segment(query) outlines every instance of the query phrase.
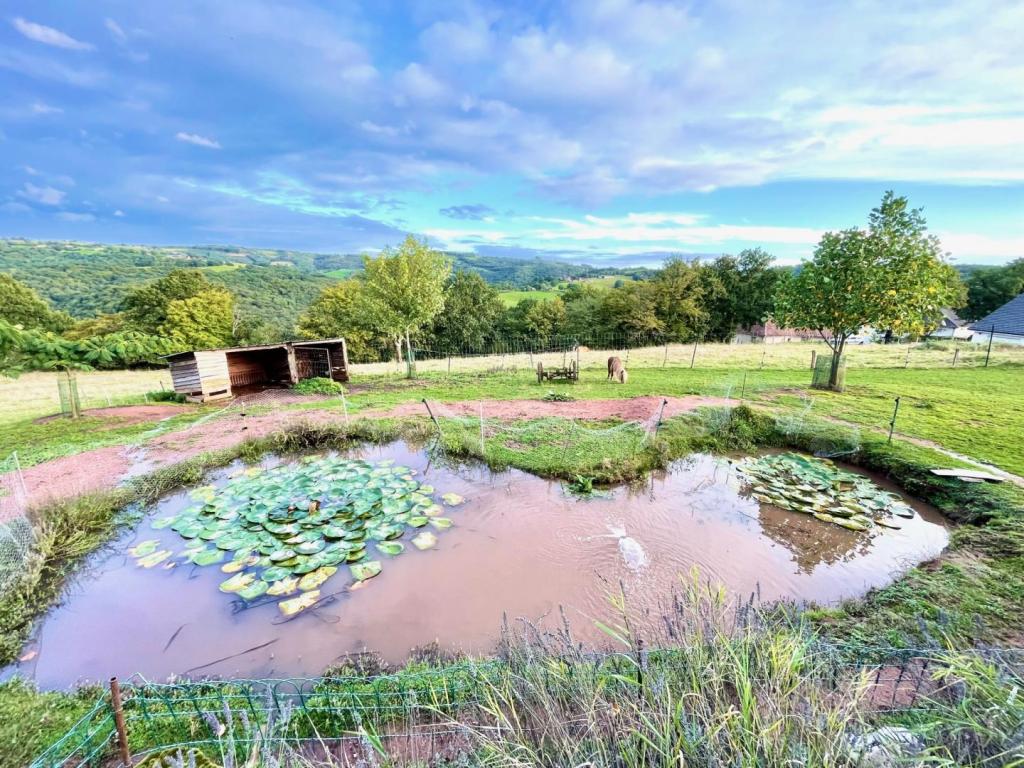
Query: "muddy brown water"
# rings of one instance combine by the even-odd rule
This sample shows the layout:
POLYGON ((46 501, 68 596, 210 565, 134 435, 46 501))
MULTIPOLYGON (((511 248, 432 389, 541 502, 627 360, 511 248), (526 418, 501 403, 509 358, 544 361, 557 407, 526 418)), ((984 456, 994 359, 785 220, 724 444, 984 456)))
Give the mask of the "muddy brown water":
MULTIPOLYGON (((445 649, 481 654, 494 650, 504 616, 557 628, 563 608, 578 638, 598 644, 603 637, 593 622, 614 616, 607 596, 623 585, 640 630, 656 634, 662 605, 695 566, 703 579, 721 583, 739 599, 756 592, 763 599, 831 604, 893 581, 902 570, 940 553, 949 537, 940 515, 925 505, 907 498, 918 513, 901 528, 867 536, 817 521, 809 516, 767 507, 747 496, 728 461, 698 454, 639 484, 612 489, 608 498, 581 500, 566 494, 561 484, 515 470, 495 474, 482 467, 442 465, 402 444, 358 449, 351 454, 370 459, 388 458, 415 469, 441 493, 454 492, 466 497, 464 505, 447 511, 455 526, 439 533, 437 549, 422 552, 410 547, 398 558, 384 558, 384 572, 355 591, 346 589, 352 580, 344 567, 323 586, 323 594, 336 593, 335 601, 283 624, 273 603, 237 611, 234 598, 217 590, 226 577, 217 566, 143 570, 125 552, 134 542, 157 537, 178 552, 184 542, 171 529, 153 531, 146 521, 93 558, 67 591, 63 602, 42 620, 16 671, 47 689, 138 674, 155 681, 173 676, 272 677, 315 675, 346 654, 371 649, 395 664, 408 657, 410 649, 436 642, 445 649)), ((180 492, 155 505, 152 516, 172 515, 193 502, 180 492)), ((215 484, 225 483, 229 469, 214 475, 215 484)))

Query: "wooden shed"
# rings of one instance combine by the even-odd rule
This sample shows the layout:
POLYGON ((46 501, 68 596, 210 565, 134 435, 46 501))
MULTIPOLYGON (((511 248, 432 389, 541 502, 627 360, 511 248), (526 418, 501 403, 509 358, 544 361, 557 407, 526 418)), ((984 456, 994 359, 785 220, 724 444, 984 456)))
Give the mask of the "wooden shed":
POLYGON ((343 382, 348 380, 347 348, 343 338, 308 341, 293 341, 274 344, 183 352, 166 356, 169 366, 174 389, 192 401, 202 402, 224 398, 272 387, 289 386, 308 378, 321 377, 343 382))

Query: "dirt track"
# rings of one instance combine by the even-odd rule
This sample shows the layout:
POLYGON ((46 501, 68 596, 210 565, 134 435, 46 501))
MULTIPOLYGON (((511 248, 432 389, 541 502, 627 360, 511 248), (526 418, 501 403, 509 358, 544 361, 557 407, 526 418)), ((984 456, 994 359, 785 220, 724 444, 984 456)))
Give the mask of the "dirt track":
MULTIPOLYGON (((342 417, 337 410, 282 410, 262 415, 246 415, 244 410, 231 409, 218 416, 181 430, 157 436, 143 446, 110 446, 56 459, 25 469, 23 475, 30 506, 37 507, 53 500, 114 487, 131 475, 177 462, 208 451, 231 447, 246 439, 267 436, 293 421, 336 422, 342 417)), ((650 396, 645 397, 564 402, 551 402, 535 400, 489 400, 438 403, 437 415, 478 416, 482 405, 485 418, 508 419, 555 417, 598 420, 612 418, 645 422, 653 421, 665 400, 665 418, 707 406, 736 405, 735 400, 694 396, 665 398, 650 396)), ((178 407, 142 406, 89 411, 90 415, 155 421, 182 412, 178 407)), ((391 409, 359 412, 352 418, 379 418, 391 416, 427 416, 422 403, 406 403, 391 409)), ((19 513, 14 496, 0 497, 0 522, 19 513)), ((11 476, 0 476, 5 488, 13 482, 11 476)))

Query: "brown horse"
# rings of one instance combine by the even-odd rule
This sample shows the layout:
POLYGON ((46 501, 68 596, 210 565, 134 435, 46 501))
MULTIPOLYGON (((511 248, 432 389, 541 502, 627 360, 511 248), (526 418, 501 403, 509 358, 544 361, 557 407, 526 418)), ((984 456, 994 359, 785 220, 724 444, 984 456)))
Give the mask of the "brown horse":
POLYGON ((621 383, 625 383, 627 374, 626 375, 626 370, 620 358, 616 356, 608 358, 608 380, 616 380, 621 383))

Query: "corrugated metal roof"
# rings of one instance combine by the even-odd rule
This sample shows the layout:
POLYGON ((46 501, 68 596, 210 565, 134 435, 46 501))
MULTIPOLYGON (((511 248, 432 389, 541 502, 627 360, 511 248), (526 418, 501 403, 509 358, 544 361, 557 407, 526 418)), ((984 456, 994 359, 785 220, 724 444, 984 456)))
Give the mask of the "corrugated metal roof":
POLYGON ((1017 334, 1024 335, 1024 293, 1022 293, 982 319, 975 322, 971 325, 972 329, 981 332, 990 332, 994 327, 995 333, 1017 334))

